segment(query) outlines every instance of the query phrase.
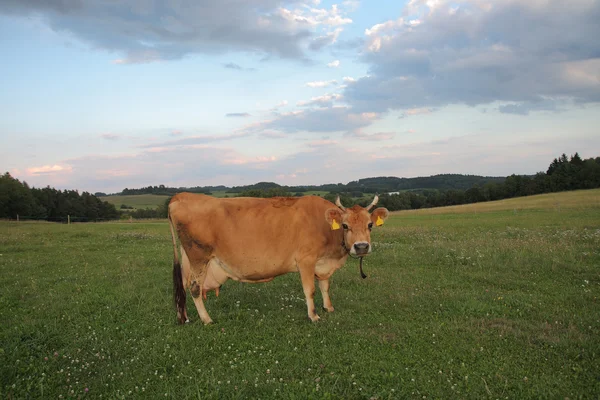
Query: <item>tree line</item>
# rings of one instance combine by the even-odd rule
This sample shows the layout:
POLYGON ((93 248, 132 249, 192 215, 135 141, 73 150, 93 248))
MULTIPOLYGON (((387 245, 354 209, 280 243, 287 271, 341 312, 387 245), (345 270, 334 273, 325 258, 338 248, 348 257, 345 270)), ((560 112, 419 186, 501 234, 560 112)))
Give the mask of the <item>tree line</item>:
MULTIPOLYGON (((150 186, 137 189, 132 189, 126 188, 117 194, 124 195, 136 195, 143 194, 166 195, 173 195, 180 192, 184 192, 200 193, 210 195, 212 191, 217 190, 225 190, 229 188, 222 186, 192 187, 187 188, 181 187, 177 188, 173 187, 168 187, 162 184, 157 186, 150 186)), ((99 192, 95 194, 102 196, 102 195, 106 196, 106 194, 104 193, 99 192)))
MULTIPOLYGON (((218 186, 174 187, 168 187, 164 185, 150 186, 137 189, 126 188, 115 194, 126 195, 148 194, 165 195, 173 195, 179 192, 186 192, 210 194, 216 191, 226 192, 228 196, 238 196, 242 193, 264 193, 274 188, 293 195, 299 195, 311 191, 318 191, 338 193, 348 192, 361 193, 380 193, 404 190, 425 189, 437 189, 441 190, 452 189, 465 190, 476 185, 482 185, 489 182, 502 182, 505 177, 488 177, 472 175, 452 174, 441 174, 432 176, 411 178, 383 177, 366 178, 348 182, 347 184, 339 183, 334 183, 319 185, 287 186, 271 182, 260 182, 250 185, 227 187, 222 185, 218 186), (252 192, 257 190, 263 192, 252 192)), ((96 196, 106 196, 105 192, 96 192, 96 196)))
POLYGON ((71 216, 71 221, 92 221, 118 219, 120 215, 115 206, 87 192, 80 193, 75 190, 67 190, 63 191, 48 187, 44 188, 30 188, 26 182, 21 182, 7 172, 0 177, 0 218, 8 218, 13 219, 26 217, 39 220, 58 221, 67 221, 67 216, 71 216))
MULTIPOLYGON (((488 182, 482 185, 476 185, 466 190, 451 189, 447 190, 430 190, 406 191, 395 194, 381 194, 379 204, 387 208, 391 211, 400 210, 437 207, 466 204, 539 194, 572 190, 596 188, 600 187, 600 157, 582 160, 578 153, 568 157, 564 154, 552 161, 546 172, 539 172, 533 176, 519 175, 512 175, 507 177, 501 182, 488 182)), ((346 193, 341 203, 352 204, 352 198, 346 193)), ((363 206, 369 203, 368 199, 362 199, 357 202, 363 206)), ((326 198, 334 198, 335 194, 329 194, 326 198)))

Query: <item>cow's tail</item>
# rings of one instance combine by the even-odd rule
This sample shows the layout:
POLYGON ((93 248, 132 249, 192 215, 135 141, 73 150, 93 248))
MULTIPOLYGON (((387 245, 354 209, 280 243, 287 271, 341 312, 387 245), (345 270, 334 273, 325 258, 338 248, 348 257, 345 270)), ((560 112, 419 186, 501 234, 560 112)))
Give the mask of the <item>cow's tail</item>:
POLYGON ((183 284, 181 264, 179 258, 177 247, 176 236, 169 210, 168 220, 171 232, 173 247, 173 284, 174 302, 177 312, 178 322, 181 324, 186 322, 186 292, 183 284))

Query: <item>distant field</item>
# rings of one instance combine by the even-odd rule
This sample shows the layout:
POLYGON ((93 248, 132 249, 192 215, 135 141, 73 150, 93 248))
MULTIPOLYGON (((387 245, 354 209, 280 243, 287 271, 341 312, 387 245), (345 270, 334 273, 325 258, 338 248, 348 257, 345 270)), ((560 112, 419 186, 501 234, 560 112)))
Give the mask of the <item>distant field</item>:
POLYGON ((600 189, 591 189, 566 192, 552 193, 508 199, 498 201, 477 203, 466 205, 441 207, 426 209, 398 211, 394 213, 412 213, 420 215, 452 214, 453 213, 478 213, 498 211, 511 211, 516 212, 524 210, 553 210, 559 212, 562 210, 581 209, 597 209, 600 213, 600 189))
POLYGON ((211 192, 213 196, 218 198, 222 198, 226 196, 230 197, 234 197, 238 194, 236 193, 229 193, 225 191, 215 191, 211 192))
MULTIPOLYGON (((569 399, 600 398, 600 232, 599 191, 582 191, 482 204, 487 209, 470 206, 393 213, 383 227, 373 230, 374 253, 365 260, 366 280, 360 279, 357 261, 351 260, 332 277, 331 296, 336 312, 329 314, 320 311, 322 321, 309 324, 299 275, 291 273, 264 284, 225 283, 218 298, 210 294, 206 306, 216 324, 203 327, 188 296, 189 325, 177 326, 172 300, 172 248, 168 225, 164 220, 138 222, 62 224, 0 221, 0 398, 161 398, 244 399, 248 398, 323 399, 569 399)), ((317 289, 315 300, 319 311, 323 302, 317 289)))
POLYGON ((152 208, 150 209, 156 208, 160 205, 164 203, 169 196, 162 195, 144 194, 139 195, 126 195, 124 196, 120 195, 108 196, 100 197, 101 200, 106 201, 110 203, 115 205, 118 210, 122 204, 124 204, 139 209, 152 208))
POLYGON ((303 194, 305 195, 317 195, 322 197, 330 192, 324 191, 308 191, 303 194))

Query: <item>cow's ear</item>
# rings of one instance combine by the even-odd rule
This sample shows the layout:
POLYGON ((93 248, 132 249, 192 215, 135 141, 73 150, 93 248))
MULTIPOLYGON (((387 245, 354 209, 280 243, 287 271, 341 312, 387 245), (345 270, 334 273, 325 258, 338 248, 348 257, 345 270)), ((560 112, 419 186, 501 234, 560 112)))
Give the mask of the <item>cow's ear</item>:
POLYGON ((389 211, 385 208, 384 207, 380 207, 376 209, 371 213, 371 220, 375 225, 380 226, 382 225, 389 215, 389 211))
POLYGON ((331 228, 333 230, 339 230, 342 224, 342 213, 340 209, 338 208, 332 208, 327 210, 325 214, 325 218, 328 224, 331 228))

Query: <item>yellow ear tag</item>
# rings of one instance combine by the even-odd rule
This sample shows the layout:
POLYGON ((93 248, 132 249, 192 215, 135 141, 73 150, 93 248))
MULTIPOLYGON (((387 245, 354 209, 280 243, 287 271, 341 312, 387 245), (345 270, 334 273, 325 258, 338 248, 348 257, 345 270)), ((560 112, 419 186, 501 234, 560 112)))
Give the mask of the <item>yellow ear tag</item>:
POLYGON ((379 216, 378 216, 376 221, 376 225, 379 226, 383 225, 384 223, 383 219, 379 216))
POLYGON ((332 230, 336 230, 340 229, 340 226, 334 218, 331 225, 332 230))

